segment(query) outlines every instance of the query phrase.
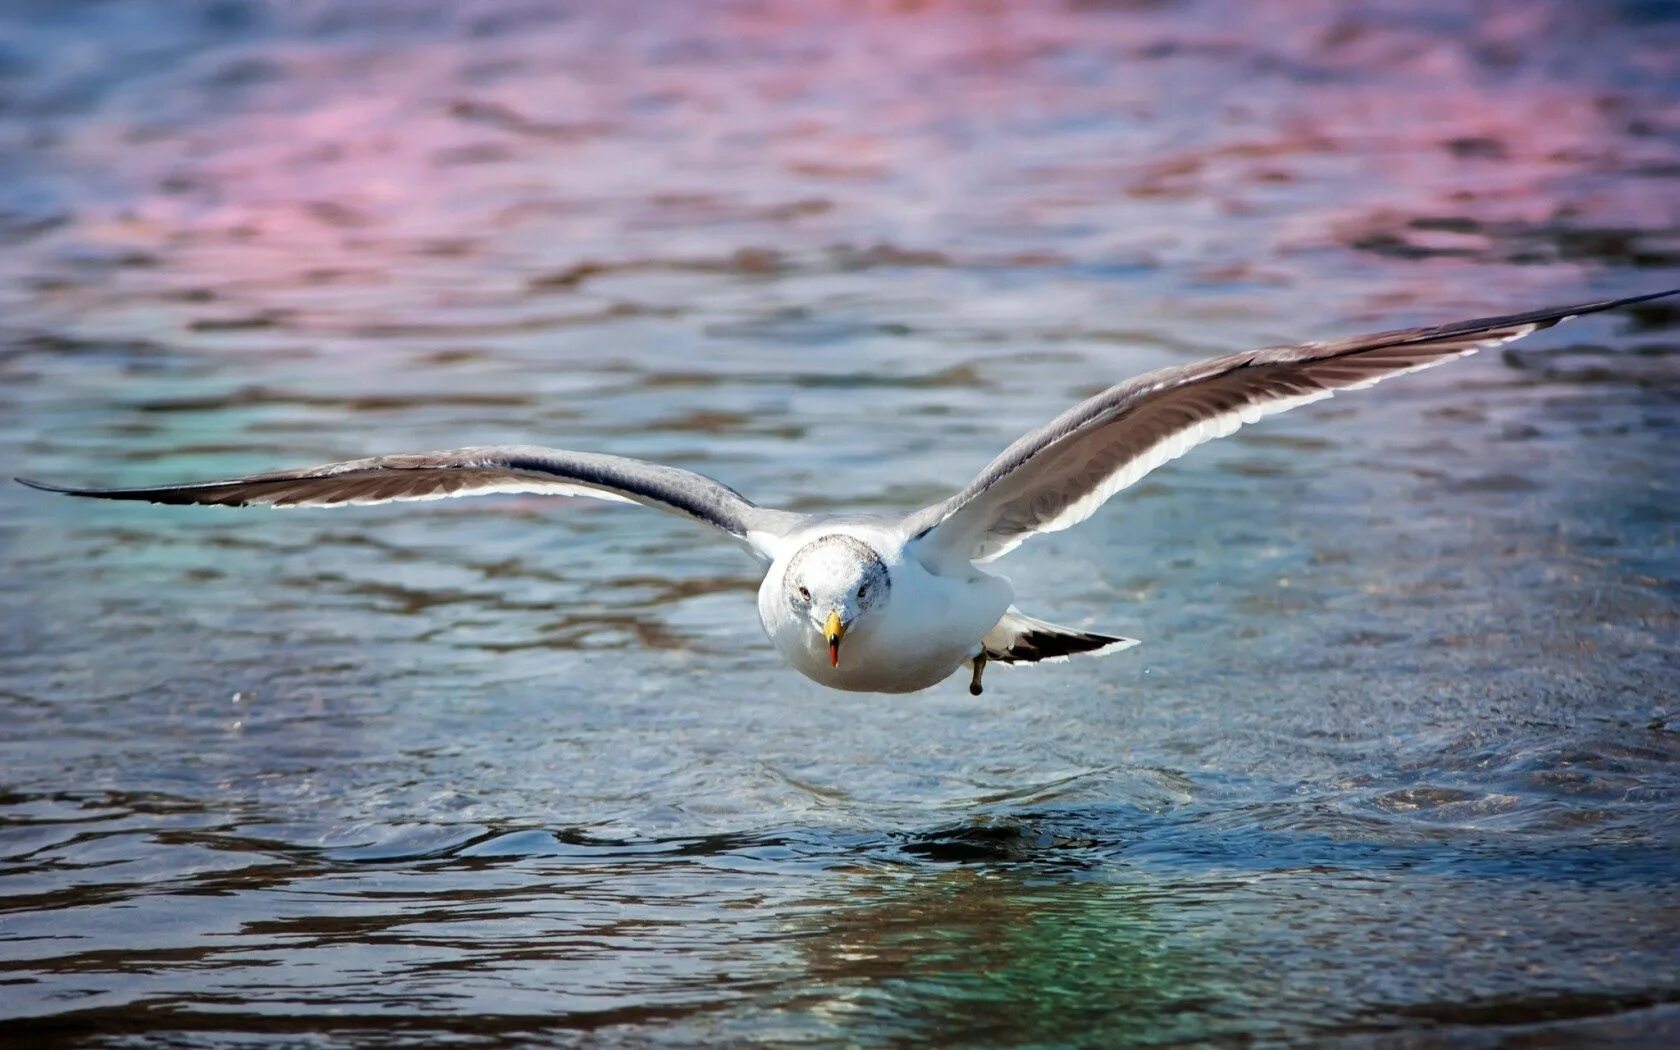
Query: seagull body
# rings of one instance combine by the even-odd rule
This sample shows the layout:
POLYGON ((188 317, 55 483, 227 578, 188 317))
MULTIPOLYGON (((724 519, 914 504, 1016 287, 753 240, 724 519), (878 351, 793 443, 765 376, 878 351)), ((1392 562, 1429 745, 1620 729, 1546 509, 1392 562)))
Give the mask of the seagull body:
POLYGON ((968 564, 967 570, 947 573, 930 570, 917 556, 919 552, 901 520, 859 518, 844 522, 825 522, 785 538, 775 553, 757 597, 761 624, 784 660, 801 673, 826 686, 843 690, 899 693, 916 691, 940 682, 976 656, 979 640, 1002 621, 1014 596, 1009 581, 968 564), (830 610, 838 614, 845 657, 837 661, 826 616, 830 610), (824 621, 812 631, 813 612, 824 621))
POLYGON ((1136 640, 1053 625, 1016 610, 1009 580, 981 568, 1035 534, 1063 530, 1091 516, 1108 498, 1189 449, 1271 414, 1499 345, 1578 316, 1680 293, 1676 291, 1317 343, 1242 352, 1150 372, 1097 394, 1013 443, 964 488, 944 501, 903 516, 807 515, 761 507, 716 480, 686 470, 629 458, 527 446, 496 446, 378 457, 219 481, 129 489, 66 488, 20 479, 25 485, 76 496, 173 504, 294 507, 361 505, 493 493, 546 493, 640 504, 698 521, 726 533, 766 566, 757 605, 764 630, 787 664, 822 685, 843 690, 902 693, 931 687, 967 664, 976 695, 987 662, 1033 663, 1128 649, 1136 640))

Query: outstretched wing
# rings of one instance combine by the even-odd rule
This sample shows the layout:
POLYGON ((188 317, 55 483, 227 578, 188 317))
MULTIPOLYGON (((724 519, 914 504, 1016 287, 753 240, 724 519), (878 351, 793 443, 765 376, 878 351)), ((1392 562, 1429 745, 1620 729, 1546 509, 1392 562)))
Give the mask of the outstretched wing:
POLYGON ((29 487, 83 497, 160 503, 232 506, 315 507, 362 505, 498 493, 531 493, 578 496, 639 504, 675 514, 718 528, 765 555, 765 542, 793 528, 803 519, 800 515, 758 507, 736 491, 702 474, 631 458, 527 446, 494 446, 369 458, 224 480, 157 487, 106 489, 64 487, 18 478, 29 487))
POLYGON ((1095 395, 1010 446, 955 496, 910 515, 905 526, 936 559, 956 557, 985 561, 1001 556, 1035 533, 1063 530, 1084 520, 1113 495, 1196 446, 1275 413, 1514 340, 1573 317, 1680 293, 1679 289, 1654 294, 1424 328, 1398 330, 1331 343, 1310 343, 1242 352, 1148 373, 1095 395))

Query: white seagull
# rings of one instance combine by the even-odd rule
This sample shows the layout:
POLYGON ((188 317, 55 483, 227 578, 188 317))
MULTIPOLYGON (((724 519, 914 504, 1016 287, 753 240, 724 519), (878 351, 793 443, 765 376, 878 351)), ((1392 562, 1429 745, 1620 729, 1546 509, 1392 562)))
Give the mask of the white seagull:
POLYGON ((1318 343, 1253 350, 1157 370, 1110 387, 1013 443, 962 490, 943 501, 902 516, 804 514, 764 508, 717 480, 678 468, 617 456, 526 446, 498 446, 376 457, 212 482, 125 489, 70 488, 17 479, 31 487, 83 497, 175 504, 294 507, 361 505, 495 493, 544 493, 633 503, 680 515, 722 531, 768 566, 757 596, 763 629, 786 662, 817 683, 844 690, 902 693, 927 689, 969 664, 971 692, 978 695, 986 662, 1029 663, 1123 650, 1137 641, 1051 624, 1015 609, 1010 581, 980 569, 1035 534, 1063 530, 1088 518, 1110 497, 1190 449, 1274 413, 1511 341, 1574 317, 1680 293, 1675 291, 1318 343))

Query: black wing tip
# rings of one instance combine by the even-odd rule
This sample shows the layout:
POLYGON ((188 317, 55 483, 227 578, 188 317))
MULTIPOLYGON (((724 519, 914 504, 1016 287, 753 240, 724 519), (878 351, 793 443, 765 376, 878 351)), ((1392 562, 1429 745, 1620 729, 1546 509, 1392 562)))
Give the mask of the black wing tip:
POLYGON ((128 489, 105 489, 62 486, 14 475, 14 481, 29 488, 40 491, 80 498, 116 500, 144 501, 157 503, 186 502, 178 496, 175 490, 150 488, 128 489))
POLYGON ((1346 351, 1361 352, 1460 337, 1470 337, 1485 332, 1522 327, 1527 330, 1506 337, 1507 340, 1549 329, 1572 319, 1678 295, 1680 287, 1666 290, 1625 297, 1531 310, 1521 313, 1480 318, 1432 326, 1398 330, 1350 340, 1343 344, 1330 344, 1346 351))
POLYGON ((1680 287, 1657 292, 1536 311, 1524 316, 1512 319, 1515 323, 1528 323, 1534 326, 1531 331, 1548 329, 1577 318, 1639 304, 1680 294, 1680 287))
POLYGON ((26 487, 40 491, 71 495, 79 495, 84 494, 78 490, 20 476, 14 476, 14 481, 26 487))
POLYGON ((14 481, 34 490, 75 497, 115 499, 134 498, 144 498, 140 494, 146 490, 105 489, 63 486, 15 475, 14 481))
POLYGON ((1680 294, 1680 287, 1666 290, 1625 297, 1532 310, 1524 313, 1441 326, 1442 332, 1456 328, 1515 326, 1525 324, 1534 325, 1536 330, 1542 330, 1575 318, 1639 304, 1680 294))
POLYGON ((1672 288, 1667 290, 1608 300, 1604 300, 1561 309, 1557 311, 1567 317, 1576 316, 1610 310, 1673 296, 1680 295, 1680 288, 1672 288))

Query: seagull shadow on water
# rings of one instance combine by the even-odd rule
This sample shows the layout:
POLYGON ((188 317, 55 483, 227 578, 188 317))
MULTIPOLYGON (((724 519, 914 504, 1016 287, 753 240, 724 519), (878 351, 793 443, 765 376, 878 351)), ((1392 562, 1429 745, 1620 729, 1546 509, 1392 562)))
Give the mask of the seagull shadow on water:
POLYGON ((1235 879, 1338 877, 1375 880, 1398 874, 1513 883, 1552 882, 1571 886, 1663 890, 1672 883, 1672 855, 1658 844, 1560 846, 1452 830, 1426 835, 1402 822, 1353 822, 1341 832, 1256 826, 1204 805, 1164 813, 1116 802, 987 814, 919 830, 890 831, 810 826, 770 830, 645 837, 613 836, 588 827, 463 826, 450 842, 430 841, 418 849, 396 842, 309 849, 270 844, 270 851, 317 865, 485 869, 503 864, 545 860, 582 871, 689 862, 709 866, 744 859, 805 864, 824 869, 878 870, 965 867, 1052 877, 1130 870, 1157 879, 1186 880, 1204 888, 1235 879))
POLYGON ((990 864, 1027 866, 1044 869, 1077 870, 1097 867, 1102 861, 1094 852, 1102 843, 1080 830, 1057 828, 1054 822, 1038 822, 1030 813, 1017 817, 992 821, 964 823, 902 836, 899 849, 910 858, 940 864, 990 864))

